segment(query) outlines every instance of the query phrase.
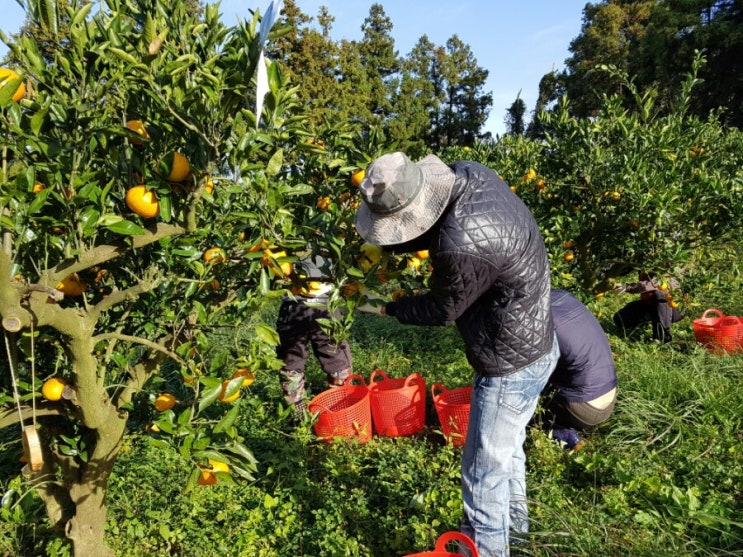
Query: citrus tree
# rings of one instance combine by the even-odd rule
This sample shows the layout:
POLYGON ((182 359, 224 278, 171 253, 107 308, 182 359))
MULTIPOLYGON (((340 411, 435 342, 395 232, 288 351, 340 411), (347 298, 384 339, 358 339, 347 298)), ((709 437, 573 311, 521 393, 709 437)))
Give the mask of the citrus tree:
MULTIPOLYGON (((276 63, 267 63, 268 89, 262 114, 255 114, 255 76, 261 47, 260 12, 230 28, 221 23, 217 6, 209 5, 197 15, 180 3, 161 0, 109 0, 80 7, 73 1, 63 14, 48 9, 49 1, 28 1, 28 16, 53 36, 61 17, 69 24, 69 34, 48 60, 31 35, 7 42, 19 65, 0 74, 2 249, 0 253, 0 311, 7 355, 1 402, 0 427, 22 426, 26 478, 43 499, 50 519, 71 540, 75 555, 104 555, 105 489, 133 410, 144 403, 156 417, 152 429, 160 442, 174 444, 193 464, 186 488, 254 475, 256 462, 235 426, 240 399, 258 371, 277 369, 275 330, 259 319, 262 307, 287 291, 296 250, 306 247, 307 222, 323 209, 303 213, 287 209, 319 194, 308 178, 307 162, 317 155, 346 184, 356 163, 345 162, 349 151, 362 163, 353 141, 337 156, 306 141, 305 121, 294 88, 285 81, 276 63), (247 330, 241 347, 217 346, 211 339, 221 328, 247 330)), ((273 29, 268 41, 283 30, 273 29)))
POLYGON ((634 94, 635 106, 625 107, 618 96, 605 98, 601 111, 591 118, 569 117, 569 99, 563 98, 554 111, 540 116, 549 132, 541 141, 520 136, 506 137, 494 145, 476 145, 471 151, 447 153, 447 158, 473 158, 496 169, 533 211, 544 234, 550 255, 554 284, 601 293, 614 287, 615 279, 640 270, 680 278, 708 265, 709 249, 739 235, 743 222, 743 175, 740 170, 743 138, 739 130, 722 128, 714 113, 705 121, 687 113, 692 88, 697 84, 696 71, 704 61, 700 56, 678 95, 674 111, 667 116, 656 115, 653 90, 641 92, 625 77, 626 87, 634 94))

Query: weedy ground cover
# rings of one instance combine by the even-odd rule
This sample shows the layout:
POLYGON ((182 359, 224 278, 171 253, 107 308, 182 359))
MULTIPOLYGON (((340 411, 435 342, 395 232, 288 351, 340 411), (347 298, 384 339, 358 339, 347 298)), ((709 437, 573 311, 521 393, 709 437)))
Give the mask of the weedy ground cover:
MULTIPOLYGON (((159 443, 149 427, 154 413, 147 403, 137 408, 111 483, 107 541, 120 556, 180 555, 185 556, 399 556, 432 548, 440 533, 457 528, 462 513, 459 486, 460 449, 445 444, 429 395, 425 430, 409 438, 375 438, 367 444, 317 442, 309 422, 293 430, 274 374, 259 374, 241 401, 237 428, 259 462, 254 482, 225 482, 184 493, 185 473, 193 464, 177 451, 159 443)), ((540 556, 569 555, 711 556, 740 555, 743 547, 743 445, 740 434, 743 417, 743 355, 712 354, 695 342, 691 321, 706 307, 723 307, 728 314, 742 314, 739 279, 727 277, 690 304, 690 315, 674 327, 674 341, 667 346, 651 342, 649 332, 638 330, 626 336, 612 325, 611 314, 630 298, 614 293, 588 303, 608 333, 619 373, 619 398, 613 418, 587 434, 584 449, 574 454, 561 449, 536 428, 529 431, 527 446, 532 535, 512 554, 540 556)), ((406 327, 389 318, 365 315, 354 322, 351 339, 356 371, 367 378, 376 367, 397 378, 420 371, 429 386, 438 381, 451 388, 468 384, 472 377, 456 329, 406 327)), ((0 460, 3 476, 8 478, 0 511, 0 553, 7 555, 69 555, 69 549, 46 521, 41 503, 17 475, 18 439, 6 436, 0 460)), ((324 389, 322 374, 313 359, 307 368, 312 393, 324 389)), ((181 381, 176 373, 165 381, 181 381)))

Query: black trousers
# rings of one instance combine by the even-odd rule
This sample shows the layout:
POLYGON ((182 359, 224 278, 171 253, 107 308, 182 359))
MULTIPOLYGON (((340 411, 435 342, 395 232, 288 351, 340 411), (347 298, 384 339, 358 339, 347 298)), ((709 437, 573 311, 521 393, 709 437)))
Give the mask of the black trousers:
POLYGON ((613 319, 616 326, 625 330, 632 329, 649 322, 652 326, 653 338, 665 343, 672 340, 670 329, 672 324, 681 320, 683 316, 676 308, 672 308, 665 299, 654 298, 646 300, 638 300, 631 302, 614 314, 613 319))
POLYGON ((309 306, 302 302, 287 299, 282 301, 276 326, 280 341, 276 351, 277 355, 285 364, 279 373, 283 390, 288 401, 295 403, 304 399, 306 395, 305 386, 305 368, 311 349, 326 375, 330 385, 341 385, 351 372, 352 361, 349 343, 344 340, 338 344, 326 334, 317 322, 317 319, 331 319, 331 314, 325 306, 319 307, 309 306))

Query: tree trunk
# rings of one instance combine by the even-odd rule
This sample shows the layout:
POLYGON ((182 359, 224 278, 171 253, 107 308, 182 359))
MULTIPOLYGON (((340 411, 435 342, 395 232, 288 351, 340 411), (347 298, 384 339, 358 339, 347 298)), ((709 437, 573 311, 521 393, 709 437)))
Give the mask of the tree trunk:
MULTIPOLYGON (((119 415, 112 407, 110 418, 102 423, 100 428, 93 431, 94 439, 94 448, 87 463, 78 463, 72 466, 62 466, 63 479, 72 507, 71 516, 66 517, 65 530, 66 537, 72 542, 74 557, 114 557, 114 553, 105 545, 104 537, 107 514, 106 501, 108 481, 114 466, 125 430, 126 420, 125 413, 119 415)), ((39 485, 39 493, 47 505, 47 511, 59 506, 59 493, 43 489, 39 485)))
POLYGON ((109 406, 110 415, 96 431, 96 444, 88 464, 84 467, 80 483, 71 488, 70 493, 76 508, 75 516, 68 522, 67 537, 73 541, 74 557, 87 557, 92 556, 113 557, 113 552, 104 545, 104 534, 107 515, 106 501, 108 481, 116 461, 125 430, 128 416, 126 412, 117 412, 113 406, 109 406))

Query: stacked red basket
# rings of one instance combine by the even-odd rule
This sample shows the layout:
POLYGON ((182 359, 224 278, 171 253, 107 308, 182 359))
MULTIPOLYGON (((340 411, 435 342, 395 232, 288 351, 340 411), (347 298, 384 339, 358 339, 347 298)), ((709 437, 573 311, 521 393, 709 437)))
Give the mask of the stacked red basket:
POLYGON ((711 351, 717 353, 725 352, 732 353, 743 350, 743 319, 736 316, 727 316, 721 311, 715 308, 710 308, 705 311, 701 317, 692 321, 696 340, 702 344, 711 351))

